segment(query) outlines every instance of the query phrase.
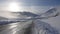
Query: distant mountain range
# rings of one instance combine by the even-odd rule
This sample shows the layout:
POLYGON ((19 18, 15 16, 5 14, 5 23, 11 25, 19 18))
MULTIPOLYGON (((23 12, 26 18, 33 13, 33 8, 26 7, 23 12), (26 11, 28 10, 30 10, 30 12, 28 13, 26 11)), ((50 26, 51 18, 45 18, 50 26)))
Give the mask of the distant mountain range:
POLYGON ((55 17, 59 15, 59 11, 58 13, 56 8, 51 8, 53 9, 50 9, 44 13, 40 15, 35 14, 31 12, 14 12, 12 13, 21 14, 17 16, 20 17, 20 15, 33 18, 37 17, 35 18, 39 17, 38 18, 44 17, 43 18, 55 17))
POLYGON ((35 14, 31 12, 23 11, 25 12, 12 12, 4 11, 2 12, 1 10, 0 15, 0 19, 5 19, 6 18, 11 19, 15 18, 18 19, 16 18, 21 19, 19 18, 23 19, 26 18, 24 19, 31 17, 29 18, 33 18, 38 17, 38 18, 43 17, 54 17, 59 15, 59 13, 58 13, 56 8, 51 8, 53 9, 50 9, 44 13, 40 15, 35 14))
MULTIPOLYGON (((31 12, 8 12, 8 11, 2 12, 0 13, 0 20, 11 20, 11 21, 14 22, 14 21, 12 21, 12 20, 23 20, 24 21, 24 20, 30 20, 30 19, 44 19, 45 18, 55 17, 59 15, 59 12, 58 13, 56 8, 49 9, 48 11, 46 11, 46 12, 40 15, 38 15, 31 12)), ((16 21, 15 22, 16 22, 16 21)))

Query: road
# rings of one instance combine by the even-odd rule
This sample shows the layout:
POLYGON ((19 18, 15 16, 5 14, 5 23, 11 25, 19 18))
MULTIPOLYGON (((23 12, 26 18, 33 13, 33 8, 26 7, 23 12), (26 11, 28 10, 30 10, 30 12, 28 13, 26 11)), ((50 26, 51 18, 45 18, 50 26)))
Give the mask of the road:
POLYGON ((43 22, 39 20, 34 21, 34 22, 31 20, 23 22, 21 22, 11 23, 3 25, 0 25, 0 34, 59 34, 58 30, 57 30, 51 26, 47 23, 43 22))
POLYGON ((31 26, 32 21, 28 21, 26 22, 20 22, 12 23, 4 25, 0 25, 0 34, 24 34, 28 34, 29 32, 29 29, 32 28, 28 26, 31 26), (26 30, 27 28, 28 30, 26 30), (27 33, 27 32, 28 32, 28 33, 27 33))

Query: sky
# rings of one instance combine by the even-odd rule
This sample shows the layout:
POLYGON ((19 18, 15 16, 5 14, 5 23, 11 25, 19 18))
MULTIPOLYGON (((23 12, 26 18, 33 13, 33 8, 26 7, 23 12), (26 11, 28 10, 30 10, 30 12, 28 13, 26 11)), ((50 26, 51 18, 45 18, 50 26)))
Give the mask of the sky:
POLYGON ((32 6, 30 5, 37 6, 51 6, 60 5, 60 0, 0 0, 1 5, 3 3, 12 2, 16 2, 14 1, 21 3, 22 3, 27 6, 32 6))
POLYGON ((9 2, 10 3, 14 2, 18 3, 19 7, 19 11, 25 11, 23 10, 28 11, 32 11, 33 9, 33 12, 36 11, 39 11, 39 10, 40 9, 40 10, 41 11, 45 10, 44 11, 49 10, 46 8, 56 7, 54 6, 59 6, 60 4, 60 0, 0 0, 0 11, 3 10, 1 11, 5 10, 4 11, 8 9, 9 2), (38 9, 36 10, 36 8, 39 8, 39 9, 38 9), (44 6, 44 7, 43 8, 43 6, 44 6))

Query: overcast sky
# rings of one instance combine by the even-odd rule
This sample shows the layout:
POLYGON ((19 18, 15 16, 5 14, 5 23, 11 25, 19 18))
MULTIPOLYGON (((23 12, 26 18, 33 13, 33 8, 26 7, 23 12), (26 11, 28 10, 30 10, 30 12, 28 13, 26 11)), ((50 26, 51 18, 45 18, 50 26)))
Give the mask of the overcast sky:
MULTIPOLYGON (((43 8, 44 11, 44 8, 46 9, 51 7, 54 6, 52 7, 57 6, 59 6, 60 4, 60 0, 0 0, 0 10, 7 10, 9 8, 7 8, 9 4, 10 3, 15 2, 19 4, 20 11, 21 10, 29 10, 33 8, 32 6, 36 6, 40 6, 39 9, 40 8, 40 10, 42 10, 42 8, 43 8), (42 6, 46 6, 44 7, 42 7, 41 9, 40 7, 42 6), (49 7, 46 7, 47 5, 49 7)), ((33 7, 36 8, 38 7, 33 7)))
POLYGON ((48 6, 47 5, 51 6, 60 5, 60 0, 0 0, 1 5, 3 3, 4 4, 8 2, 16 2, 14 1, 21 3, 22 3, 27 6, 28 4, 28 6, 32 5, 37 6, 46 6, 44 5, 48 6))

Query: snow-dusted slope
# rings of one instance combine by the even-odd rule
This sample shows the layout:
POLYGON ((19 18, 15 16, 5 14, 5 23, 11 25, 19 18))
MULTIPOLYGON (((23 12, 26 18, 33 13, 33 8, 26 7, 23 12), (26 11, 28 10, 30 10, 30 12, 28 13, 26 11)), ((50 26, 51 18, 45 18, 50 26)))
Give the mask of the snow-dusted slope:
POLYGON ((40 20, 37 20, 33 21, 33 30, 32 28, 33 34, 59 34, 58 30, 57 30, 49 24, 41 21, 40 20))
POLYGON ((42 16, 41 17, 49 18, 50 17, 55 17, 59 15, 59 11, 58 13, 57 8, 53 8, 51 9, 50 9, 44 13, 40 15, 42 16))

